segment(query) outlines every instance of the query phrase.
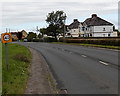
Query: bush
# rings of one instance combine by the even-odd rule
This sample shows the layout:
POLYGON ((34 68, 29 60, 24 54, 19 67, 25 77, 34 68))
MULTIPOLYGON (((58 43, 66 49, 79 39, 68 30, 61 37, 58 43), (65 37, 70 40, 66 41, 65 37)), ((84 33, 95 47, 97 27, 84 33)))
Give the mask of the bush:
POLYGON ((41 40, 39 39, 33 39, 33 42, 39 42, 41 40))
POLYGON ((13 57, 16 61, 17 60, 25 62, 29 62, 31 61, 27 58, 28 57, 21 53, 18 54, 17 54, 13 57))
POLYGON ((84 39, 86 38, 83 38, 79 39, 81 38, 75 39, 66 38, 64 41, 63 38, 60 38, 59 41, 61 42, 65 41, 63 42, 70 43, 80 43, 91 44, 104 45, 118 46, 120 46, 120 38, 98 38, 100 39, 95 38, 91 38, 87 39, 89 38, 84 39))
POLYGON ((56 42, 56 39, 51 37, 46 37, 42 40, 44 40, 44 42, 56 42))

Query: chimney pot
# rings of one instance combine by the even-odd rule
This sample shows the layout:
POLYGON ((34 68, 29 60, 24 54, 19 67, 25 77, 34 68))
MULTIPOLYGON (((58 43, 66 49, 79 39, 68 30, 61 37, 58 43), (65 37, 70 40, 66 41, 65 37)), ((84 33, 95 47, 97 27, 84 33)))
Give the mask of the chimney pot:
POLYGON ((92 18, 95 17, 97 17, 97 14, 92 14, 92 18))
POLYGON ((74 21, 78 21, 78 19, 74 19, 73 21, 76 22, 74 21))

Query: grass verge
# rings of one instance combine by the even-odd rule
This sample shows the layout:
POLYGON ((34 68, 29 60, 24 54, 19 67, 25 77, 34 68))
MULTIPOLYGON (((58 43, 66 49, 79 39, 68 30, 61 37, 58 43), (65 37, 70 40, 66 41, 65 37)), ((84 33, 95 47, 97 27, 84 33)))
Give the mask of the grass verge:
POLYGON ((58 42, 53 42, 51 43, 57 44, 61 44, 74 45, 84 46, 91 47, 97 47, 104 48, 115 49, 120 50, 120 46, 114 46, 102 45, 91 44, 87 44, 77 43, 70 43, 58 42))
POLYGON ((2 59, 2 87, 3 85, 2 90, 2 94, 23 94, 25 90, 27 82, 29 75, 29 69, 31 58, 31 54, 28 48, 25 47, 17 44, 8 44, 8 54, 9 70, 7 70, 5 62, 5 46, 3 43, 2 47, 3 51, 2 49, 2 56, 3 54, 2 59))
POLYGON ((2 93, 2 43, 0 43, 0 96, 2 93))

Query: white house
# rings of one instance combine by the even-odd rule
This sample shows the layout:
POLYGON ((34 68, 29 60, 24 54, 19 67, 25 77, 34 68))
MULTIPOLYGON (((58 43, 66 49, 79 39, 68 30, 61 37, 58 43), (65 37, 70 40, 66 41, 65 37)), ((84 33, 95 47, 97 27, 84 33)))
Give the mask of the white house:
POLYGON ((74 22, 67 26, 68 33, 67 31, 66 36, 67 37, 79 37, 80 35, 80 22, 76 19, 75 19, 72 21, 74 22))
POLYGON ((114 27, 115 26, 111 23, 99 17, 95 14, 92 14, 91 18, 87 18, 84 22, 80 22, 76 19, 74 19, 74 22, 69 25, 68 28, 67 36, 76 37, 117 37, 117 32, 115 32, 113 31, 114 27))
POLYGON ((99 17, 95 14, 92 14, 91 18, 86 19, 83 23, 83 25, 82 29, 84 32, 84 36, 87 37, 112 37, 117 36, 117 33, 115 36, 114 30, 113 32, 114 27, 115 26, 111 23, 99 17))

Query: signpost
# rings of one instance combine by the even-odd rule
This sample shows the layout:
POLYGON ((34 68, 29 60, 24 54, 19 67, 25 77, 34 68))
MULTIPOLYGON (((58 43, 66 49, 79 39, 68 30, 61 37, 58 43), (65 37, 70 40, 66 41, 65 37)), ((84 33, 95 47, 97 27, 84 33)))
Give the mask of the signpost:
POLYGON ((12 42, 12 37, 11 33, 4 33, 1 35, 1 39, 2 43, 5 43, 5 49, 6 57, 5 55, 6 59, 6 63, 7 71, 9 69, 8 58, 8 43, 11 42, 12 42))

